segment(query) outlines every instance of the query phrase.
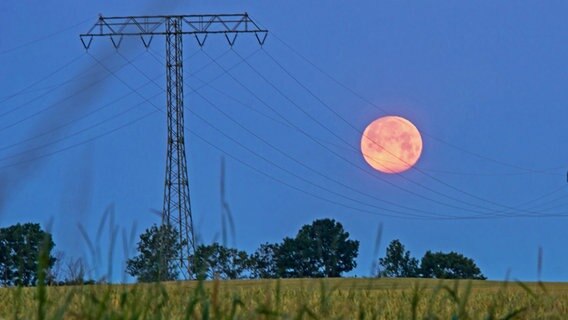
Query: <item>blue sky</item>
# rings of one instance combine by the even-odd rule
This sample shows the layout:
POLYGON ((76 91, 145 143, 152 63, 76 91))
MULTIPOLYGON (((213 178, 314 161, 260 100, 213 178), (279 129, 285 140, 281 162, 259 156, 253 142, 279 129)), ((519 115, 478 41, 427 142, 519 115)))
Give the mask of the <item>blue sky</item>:
MULTIPOLYGON (((559 1, 476 2, 434 1, 395 2, 357 1, 357 5, 344 1, 311 2, 301 1, 136 1, 63 1, 54 4, 43 1, 3 1, 0 5, 0 170, 0 226, 29 221, 51 224, 57 248, 75 256, 90 255, 77 225, 81 224, 94 242, 106 208, 113 207, 114 224, 128 233, 134 225, 138 233, 161 219, 154 212, 162 207, 166 133, 164 114, 154 110, 165 107, 164 42, 157 38, 147 52, 138 39, 126 39, 117 54, 108 39, 96 39, 87 54, 77 35, 88 30, 100 13, 107 16, 245 12, 271 32, 261 51, 254 37, 239 37, 232 51, 223 37, 210 37, 201 51, 194 38, 184 38, 186 114, 188 163, 193 217, 202 242, 221 240, 220 171, 222 155, 226 162, 226 197, 236 222, 236 246, 251 252, 262 242, 277 242, 317 218, 336 218, 361 244, 357 268, 350 275, 369 276, 378 225, 383 224, 381 256, 388 241, 399 238, 417 258, 427 250, 459 252, 473 258, 490 279, 503 279, 509 270, 512 278, 536 280, 538 248, 543 250, 542 280, 568 281, 565 222, 567 213, 565 129, 568 74, 565 13, 568 5, 559 1), (407 117, 423 133, 424 149, 416 168, 396 176, 372 171, 357 150, 362 132, 367 124, 385 114, 407 117)), ((110 234, 107 220, 98 241, 102 256, 95 263, 102 274, 109 261, 110 234)), ((125 253, 120 233, 112 255, 114 278, 121 278, 125 253)))

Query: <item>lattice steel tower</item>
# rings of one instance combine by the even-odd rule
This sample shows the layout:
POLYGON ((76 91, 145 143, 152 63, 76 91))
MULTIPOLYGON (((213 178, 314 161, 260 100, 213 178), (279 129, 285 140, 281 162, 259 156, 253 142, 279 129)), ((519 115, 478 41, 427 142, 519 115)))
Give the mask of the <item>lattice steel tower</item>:
POLYGON ((185 149, 184 128, 183 62, 183 45, 182 41, 184 35, 194 35, 199 46, 203 46, 209 34, 223 34, 232 47, 239 33, 250 33, 254 34, 259 44, 263 45, 267 35, 268 31, 261 28, 246 13, 240 14, 149 16, 111 17, 101 16, 92 28, 87 33, 79 35, 85 48, 89 49, 94 37, 109 37, 117 50, 124 36, 136 36, 141 38, 142 42, 147 49, 150 45, 154 36, 165 36, 166 50, 166 78, 167 130, 167 146, 166 169, 162 223, 171 225, 178 231, 183 248, 176 262, 183 276, 187 278, 192 277, 190 256, 195 252, 195 239, 193 226, 185 149))

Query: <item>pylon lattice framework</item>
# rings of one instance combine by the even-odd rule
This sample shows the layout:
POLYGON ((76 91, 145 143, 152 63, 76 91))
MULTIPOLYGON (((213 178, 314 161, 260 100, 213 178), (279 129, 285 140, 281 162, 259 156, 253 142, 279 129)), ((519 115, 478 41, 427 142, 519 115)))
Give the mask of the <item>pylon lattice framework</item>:
POLYGON ((138 36, 147 49, 151 44, 154 36, 165 36, 166 48, 166 76, 167 130, 167 147, 166 168, 162 222, 176 228, 183 247, 176 261, 178 267, 184 277, 189 279, 192 275, 190 258, 195 251, 196 246, 193 225, 185 149, 184 130, 183 60, 183 35, 194 35, 199 46, 203 46, 209 34, 223 34, 231 46, 235 43, 237 36, 242 33, 254 34, 259 44, 263 45, 266 39, 268 31, 261 28, 245 13, 243 14, 190 15, 154 16, 100 17, 93 27, 86 33, 79 35, 86 50, 90 48, 94 37, 109 37, 114 47, 118 49, 125 36, 138 36))

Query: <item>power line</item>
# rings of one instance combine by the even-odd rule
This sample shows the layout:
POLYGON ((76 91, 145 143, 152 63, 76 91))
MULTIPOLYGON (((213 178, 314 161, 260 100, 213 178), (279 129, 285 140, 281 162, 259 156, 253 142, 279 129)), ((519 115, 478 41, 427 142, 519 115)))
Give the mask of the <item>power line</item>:
MULTIPOLYGON (((358 190, 311 167, 298 160, 255 133, 229 115, 218 106, 199 92, 194 90, 194 92, 211 106, 240 128, 256 138, 286 158, 325 179, 335 183, 347 189, 364 196, 372 198, 374 200, 390 204, 391 205, 418 212, 423 212, 435 217, 449 217, 447 216, 415 208, 412 208, 389 201, 378 198, 368 193, 358 190)), ((245 146, 240 142, 224 132, 203 117, 192 110, 187 110, 214 129, 230 140, 237 144, 246 150, 254 154, 267 162, 305 182, 344 198, 345 196, 320 185, 317 185, 297 174, 276 164, 265 157, 253 151, 249 148, 245 146)), ((370 204, 365 204, 365 205, 379 209, 400 213, 400 212, 370 204)), ((348 197, 349 200, 354 201, 361 202, 352 198, 348 197)))
MULTIPOLYGON (((312 116, 306 111, 298 105, 277 86, 268 79, 249 63, 245 62, 250 68, 281 95, 285 98, 303 113, 331 134, 342 141, 348 146, 356 150, 353 146, 352 146, 340 136, 330 129, 318 119, 312 116)), ((327 109, 338 117, 355 131, 363 135, 365 134, 337 112, 306 86, 302 83, 267 52, 264 51, 271 60, 282 70, 321 104, 327 109)), ((481 201, 509 210, 520 210, 510 206, 502 204, 492 200, 481 197, 470 192, 454 186, 416 167, 415 170, 428 177, 440 184, 459 193, 461 193, 477 200, 481 201)), ((458 201, 462 203, 479 208, 488 210, 487 207, 461 200, 458 201)), ((449 199, 457 200, 455 197, 450 197, 443 193, 437 192, 430 188, 426 188, 428 190, 449 199)), ((366 137, 384 150, 403 161, 404 161, 369 137, 366 137)), ((399 174, 403 178, 408 181, 424 188, 425 186, 399 174)), ((535 213, 524 210, 523 211, 530 213, 535 213)), ((240 56, 236 51, 236 55, 240 56)), ((501 212, 507 213, 502 210, 501 212)))
POLYGON ((88 18, 70 26, 65 27, 56 31, 52 33, 47 34, 43 36, 38 37, 34 39, 23 43, 14 47, 6 49, 0 51, 0 55, 3 55, 23 48, 38 42, 49 39, 62 33, 82 25, 86 23, 87 22, 92 20, 92 18, 88 18))
MULTIPOLYGON (((19 141, 8 145, 1 146, 0 151, 8 149, 13 148, 26 142, 28 142, 42 137, 58 130, 68 126, 86 118, 114 104, 128 97, 135 92, 130 92, 126 94, 105 104, 100 107, 93 110, 75 119, 73 119, 61 125, 52 128, 39 134, 19 141)), ((135 90, 138 90, 144 87, 151 82, 148 82, 135 90)))
MULTIPOLYGON (((303 182, 332 194, 336 197, 342 198, 365 206, 390 212, 394 212, 403 215, 416 218, 421 217, 420 215, 403 212, 371 204, 365 203, 346 195, 333 190, 329 188, 313 182, 290 170, 285 168, 248 147, 236 139, 225 133, 206 119, 191 109, 186 110, 191 113, 226 138, 259 158, 275 167, 300 180, 303 182)), ((212 105, 212 102, 199 93, 197 93, 202 99, 212 105)), ((396 217, 400 217, 395 215, 384 214, 385 216, 396 217)), ((449 218, 449 216, 437 215, 437 217, 444 217, 449 218)))
MULTIPOLYGON (((323 198, 320 196, 314 195, 317 197, 327 202, 333 203, 341 206, 346 207, 346 204, 337 203, 337 201, 331 201, 327 198, 323 198)), ((373 211, 365 210, 351 206, 347 206, 352 209, 369 213, 373 213, 373 211)), ((104 134, 103 134, 99 136, 104 136, 116 131, 117 130, 123 127, 124 127, 124 125, 116 129, 114 129, 104 134)), ((461 217, 451 217, 449 216, 446 218, 451 219, 461 219, 461 217)), ((62 149, 64 150, 59 150, 56 152, 60 152, 70 148, 70 147, 66 148, 62 149)), ((83 142, 82 143, 74 145, 75 146, 82 144, 83 142)), ((467 219, 470 217, 464 217, 463 218, 467 219)), ((297 190, 299 188, 295 187, 293 187, 297 190)), ((89 139, 90 142, 94 139, 89 139)), ((359 204, 366 205, 366 204, 359 203, 359 204)), ((152 98, 148 98, 148 100, 150 99, 152 98)), ((160 109, 156 107, 158 110, 160 109)), ((151 113, 155 113, 155 110, 154 112, 151 113)), ((391 211, 392 213, 392 210, 388 210, 391 211)))
MULTIPOLYGON (((19 90, 14 93, 4 97, 0 99, 0 103, 3 103, 17 96, 27 92, 29 89, 42 82, 48 79, 54 75, 69 67, 79 60, 85 56, 85 54, 82 54, 70 60, 45 76, 33 82, 29 85, 19 90)), ((4 114, 0 114, 1 117, 4 114)))
MULTIPOLYGON (((250 107, 247 103, 245 103, 231 95, 215 87, 210 84, 206 83, 205 85, 221 95, 222 95, 254 112, 287 128, 294 129, 286 123, 267 114, 255 108, 250 107)), ((543 194, 538 197, 531 200, 514 205, 515 208, 523 206, 537 201, 541 199, 565 189, 565 187, 561 187, 549 193, 549 192, 543 194)), ((317 138, 320 142, 333 145, 359 154, 360 152, 352 150, 351 148, 347 148, 342 145, 338 145, 331 142, 327 141, 317 138)), ((240 124, 237 124, 246 131, 248 131, 247 127, 240 124)), ((197 91, 200 89, 193 89, 188 86, 192 91, 197 91)), ((197 78, 195 79, 201 82, 205 82, 198 78, 197 78)), ((221 108, 215 108, 222 112, 223 112, 221 108)), ((374 200, 381 200, 374 197, 373 195, 374 200)), ((237 121, 232 118, 231 121, 237 121)), ((329 176, 323 175, 327 178, 329 176)), ((525 172, 520 174, 526 174, 525 172)), ((228 116, 227 114, 224 115, 228 116)))
POLYGON ((0 169, 4 169, 17 166, 34 161, 55 155, 68 150, 81 146, 94 141, 101 138, 109 135, 122 129, 132 125, 152 115, 158 111, 154 110, 144 115, 113 129, 85 140, 68 146, 51 152, 46 154, 41 155, 6 165, 0 166, 0 169))
MULTIPOLYGON (((257 135, 246 127, 241 124, 229 115, 216 105, 199 93, 197 89, 192 89, 191 86, 187 85, 191 90, 200 96, 231 121, 238 125, 239 127, 271 147, 286 157, 291 158, 288 154, 283 152, 269 143, 269 142, 257 135)), ((209 87, 215 89, 215 91, 248 108, 253 111, 258 112, 258 110, 251 108, 246 104, 241 101, 214 87, 209 84, 205 85, 209 87)), ((337 183, 356 192, 361 194, 361 192, 348 186, 333 179, 333 182, 337 183)), ((543 195, 530 201, 515 206, 516 207, 536 201, 548 195, 543 195)), ((272 120, 283 124, 280 120, 275 119, 261 112, 260 114, 272 120)), ((330 178, 326 175, 322 174, 316 170, 315 173, 327 179, 330 178)), ((368 194, 364 195, 372 197, 374 200, 385 201, 368 194)), ((302 163, 297 161, 296 159, 292 158, 292 160, 296 162, 305 167, 307 167, 302 163)), ((412 210, 425 212, 427 211, 414 208, 411 208, 412 210)), ((143 72, 139 70, 143 76, 148 77, 143 72)), ((308 167, 309 170, 313 172, 314 170, 308 167)), ((553 193, 558 191, 561 189, 556 189, 553 193)), ((161 61, 156 59, 159 63, 163 63, 161 61)), ((286 124, 284 124, 286 127, 291 128, 286 124)), ((248 61, 248 57, 244 59, 248 61)), ((426 212, 428 213, 433 214, 430 212, 426 212)), ((199 80, 203 82, 202 80, 198 79, 199 80)))
MULTIPOLYGON (((350 187, 306 165, 282 151, 266 140, 235 120, 214 103, 203 95, 196 89, 191 88, 191 86, 186 84, 190 89, 215 109, 241 128, 284 156, 311 171, 327 179, 355 192, 392 205, 415 211, 424 212, 435 217, 444 217, 449 218, 449 216, 442 215, 414 208, 406 207, 386 200, 378 199, 373 196, 350 187)), ((354 201, 367 206, 374 207, 379 209, 406 215, 417 216, 412 214, 376 206, 372 204, 364 204, 359 201, 336 192, 330 189, 314 183, 291 171, 279 165, 254 151, 221 130, 206 119, 190 109, 185 109, 188 111, 218 132, 244 149, 268 163, 293 176, 307 183, 334 194, 334 195, 354 201)), ((148 79, 151 79, 144 72, 137 67, 133 66, 141 74, 148 79)))
MULTIPOLYGON (((89 56, 94 60, 103 68, 109 73, 116 79, 120 81, 123 84, 130 90, 138 95, 143 98, 145 98, 141 93, 137 91, 129 84, 116 75, 117 74, 113 72, 109 69, 99 60, 93 56, 89 53, 89 56)), ((164 111, 155 105, 151 104, 156 109, 161 112, 165 112, 164 111)), ((127 65, 133 65, 132 61, 125 59, 127 61, 127 65)), ((117 51, 117 54, 124 58, 124 56, 117 51)))
POLYGON ((241 56, 241 58, 242 58, 242 57, 241 56))
MULTIPOLYGON (((267 78, 249 63, 245 62, 250 69, 284 98, 289 102, 297 109, 306 116, 328 132, 344 143, 349 147, 355 149, 344 138, 340 136, 331 129, 316 118, 306 111, 291 98, 287 95, 276 85, 267 78)), ((436 194, 440 196, 448 199, 454 201, 467 205, 487 210, 491 210, 489 208, 452 197, 446 194, 433 189, 426 186, 411 179, 410 179, 403 175, 398 175, 408 181, 424 189, 436 194)), ((240 57, 240 55, 236 52, 234 53, 240 57)))
MULTIPOLYGON (((247 163, 241 159, 227 152, 227 151, 212 143, 195 132, 189 129, 190 133, 214 148, 218 150, 252 170, 275 181, 301 193, 308 195, 311 197, 336 205, 361 212, 378 216, 385 216, 374 211, 363 209, 337 202, 337 201, 328 199, 298 187, 294 186, 289 183, 264 172, 256 167, 247 163)), ((154 110, 140 117, 113 129, 88 139, 61 149, 56 150, 50 153, 8 165, 0 166, 1 169, 17 166, 25 163, 52 156, 57 154, 83 145, 94 141, 109 135, 122 129, 132 125, 158 112, 157 110, 154 110)), ((448 217, 448 219, 456 220, 471 219, 477 219, 481 217, 448 217)), ((544 215, 540 217, 548 217, 552 216, 557 217, 563 217, 566 215, 544 215)), ((438 218, 435 220, 447 220, 438 218)), ((402 217, 396 216, 393 218, 400 218, 402 217)), ((530 216, 519 216, 522 217, 532 217, 530 216)), ((140 105, 144 104, 144 102, 139 104, 140 105)))
MULTIPOLYGON (((362 135, 370 141, 398 159, 406 164, 409 164, 403 159, 402 159, 383 146, 378 143, 373 139, 365 135, 363 131, 359 129, 325 102, 297 78, 293 75, 269 53, 267 51, 263 51, 275 64, 322 105, 355 131, 362 135)), ((506 206, 491 200, 478 196, 449 184, 417 167, 410 166, 415 170, 437 182, 446 187, 480 201, 486 202, 497 206, 511 210, 513 207, 506 206)), ((350 146, 347 142, 314 117, 308 115, 311 119, 323 127, 329 132, 346 143, 346 145, 350 146)), ((263 76, 251 65, 247 63, 248 66, 265 80, 271 83, 267 78, 263 76)), ((479 208, 486 209, 486 207, 473 204, 464 201, 463 203, 466 204, 473 205, 479 208)), ((403 174, 397 173, 397 174, 406 180, 412 182, 410 179, 406 179, 403 174)), ((271 84, 276 89, 278 88, 271 84)))
MULTIPOLYGON (((69 83, 71 83, 85 77, 79 74, 78 74, 74 76, 53 86, 52 87, 50 91, 44 93, 37 96, 32 99, 18 105, 1 113, 0 112, 0 117, 1 117, 5 116, 34 102, 38 101, 43 98, 44 98, 52 93, 53 93, 58 89, 69 83)), ((91 67, 90 69, 95 69, 91 67)), ((83 55, 81 57, 85 55, 83 53, 83 55)), ((88 69, 87 72, 89 71, 88 69)))
MULTIPOLYGON (((50 104, 46 107, 10 124, 0 127, 0 132, 13 127, 35 117, 44 112, 59 105, 63 102, 68 100, 82 93, 96 84, 101 82, 110 76, 110 73, 101 78, 92 82, 87 85, 81 89, 55 103, 50 104)), ((1 116, 5 115, 18 109, 32 102, 41 98, 47 94, 44 94, 31 101, 28 102, 22 105, 20 105, 7 111, 0 115, 1 116)), ((118 67, 117 71, 128 65, 129 64, 125 64, 118 67)), ((134 60, 140 56, 139 54, 134 60)))
MULTIPOLYGON (((39 134, 11 144, 2 146, 0 147, 0 151, 12 148, 27 142, 41 137, 77 122, 118 102, 137 92, 151 83, 156 84, 155 80, 165 74, 161 72, 161 74, 153 78, 136 88, 130 87, 131 91, 105 104, 100 107, 85 114, 77 118, 39 134)), ((53 141, 31 149, 27 149, 23 152, 17 154, 22 154, 49 146, 54 144, 53 141)), ((199 73, 209 67, 213 63, 211 62, 193 72, 195 74, 199 73)), ((76 135, 77 134, 73 134, 62 137, 58 141, 64 140, 76 135)), ((189 59, 200 52, 198 50, 185 59, 189 59)), ((129 60, 121 54, 119 55, 126 61, 132 63, 134 60, 129 60)), ((220 77, 225 73, 222 73, 214 77, 212 81, 220 77)), ((229 69, 231 69, 241 64, 241 62, 238 62, 229 69)), ((147 99, 152 99, 164 92, 162 92, 147 99)), ((8 157, 0 159, 0 161, 4 160, 8 158, 13 158, 13 155, 8 157)), ((219 56, 220 57, 224 56, 229 50, 219 56)), ((107 121, 103 120, 97 126, 102 124, 107 121)), ((159 84, 157 87, 163 90, 159 84)), ((87 130, 81 130, 82 133, 87 130)), ((147 100, 144 96, 143 99, 147 100)), ((209 83, 205 83, 207 86, 209 83)), ((106 120, 112 120, 111 118, 106 120)), ((135 105, 139 106, 140 104, 135 105)))
MULTIPOLYGON (((205 101, 223 115, 237 125, 242 129, 255 137, 282 155, 312 172, 345 188, 357 193, 388 204, 417 212, 422 212, 427 214, 434 219, 438 218, 442 219, 465 218, 463 219, 474 218, 476 216, 468 216, 464 217, 443 215, 420 209, 407 207, 393 202, 380 199, 373 196, 367 193, 359 191, 308 166, 290 156, 269 142, 253 132, 245 126, 241 124, 225 112, 218 106, 197 91, 193 90, 205 101)), ((186 110, 193 114, 218 132, 244 149, 276 167, 303 181, 334 194, 338 195, 336 192, 317 184, 315 184, 292 172, 278 165, 250 149, 237 140, 232 137, 192 110, 186 110)), ((343 196, 342 194, 339 194, 340 197, 346 198, 359 204, 376 208, 396 213, 409 215, 406 213, 399 211, 376 206, 371 204, 361 202, 352 198, 343 196)), ((526 203, 539 200, 539 199, 552 194, 552 193, 542 196, 526 203)), ((553 193, 557 193, 561 189, 557 189, 553 193)))
MULTIPOLYGON (((19 141, 8 145, 0 146, 0 151, 12 148, 32 140, 37 139, 48 134, 56 131, 88 117, 116 103, 124 99, 150 84, 153 81, 148 81, 131 91, 89 112, 75 119, 69 121, 61 125, 52 128, 48 130, 36 135, 19 141)), ((186 58, 188 59, 194 56, 200 52, 197 50, 186 58)), ((164 75, 164 72, 152 79, 155 80, 164 75)), ((199 73, 206 68, 201 68, 194 73, 199 73)), ((124 57, 123 55, 120 56, 124 57)), ((127 59, 124 60, 128 61, 127 59)))
MULTIPOLYGON (((370 100, 359 93, 320 67, 298 51, 289 44, 272 32, 272 36, 276 39, 292 52, 323 75, 358 98, 362 101, 384 113, 389 114, 385 109, 377 105, 370 100)), ((436 141, 459 151, 481 159, 501 165, 532 173, 546 173, 552 170, 560 169, 566 167, 562 166, 538 170, 524 167, 502 161, 471 151, 428 133, 427 131, 421 130, 424 135, 436 141)))
MULTIPOLYGON (((456 209, 486 214, 488 212, 468 209, 443 202, 425 196, 419 193, 406 189, 380 177, 370 173, 350 160, 335 152, 325 145, 318 141, 303 129, 292 123, 280 112, 251 90, 238 79, 230 72, 227 72, 225 68, 216 61, 217 66, 223 70, 225 70, 230 77, 260 102, 275 113, 292 127, 300 132, 308 138, 328 151, 335 156, 368 175, 369 175, 375 179, 382 181, 396 188, 420 198, 448 207, 456 209)), ((452 200, 460 202, 460 199, 451 198, 452 200)), ((434 189, 432 192, 437 193, 434 189)), ((423 186, 428 190, 428 187, 423 186)))
MULTIPOLYGON (((328 104, 324 101, 292 74, 268 52, 263 50, 264 53, 284 72, 306 91, 322 105, 355 131, 364 136, 390 154, 402 161, 405 162, 404 159, 401 159, 387 149, 382 146, 372 139, 368 137, 359 129, 344 117, 336 111, 328 104)), ((509 210, 521 210, 528 213, 534 214, 535 212, 524 210, 499 203, 490 199, 484 198, 462 189, 445 182, 442 180, 417 167, 413 167, 413 169, 428 177, 446 187, 475 199, 481 201, 509 210)), ((247 64, 250 68, 262 77, 265 81, 269 81, 266 77, 262 76, 253 66, 248 63, 247 64)), ((321 125, 322 127, 327 128, 327 127, 314 117, 309 117, 314 121, 321 125)), ((332 131, 328 129, 329 132, 342 139, 332 131)), ((485 208, 481 206, 476 205, 476 207, 485 208)), ((342 140, 348 145, 349 145, 346 141, 342 140)), ((276 88, 273 84, 272 86, 276 88)), ((507 213, 506 211, 502 213, 507 213)))
MULTIPOLYGON (((206 139, 191 129, 185 129, 190 133, 210 146, 216 149, 222 153, 252 170, 268 178, 299 192, 310 196, 319 200, 349 209, 374 215, 379 216, 384 216, 386 215, 377 214, 375 211, 367 210, 344 204, 335 200, 329 199, 321 196, 314 193, 301 188, 295 186, 283 180, 265 172, 226 151, 215 144, 206 139)), ((402 218, 399 216, 391 216, 394 218, 402 218)))
MULTIPOLYGON (((288 124, 259 110, 255 108, 250 107, 248 104, 244 103, 235 97, 213 86, 212 82, 220 77, 215 77, 211 80, 207 82, 200 78, 195 76, 196 71, 193 75, 186 73, 186 75, 199 81, 204 84, 197 88, 190 88, 192 92, 200 89, 204 87, 210 88, 220 94, 236 102, 241 105, 246 107, 254 112, 275 122, 287 127, 291 127, 288 124)), ((163 58, 160 54, 150 48, 151 55, 159 64, 163 65, 163 58), (160 60, 156 57, 162 58, 162 60, 160 60)), ((209 58, 209 62, 205 65, 207 66, 215 64, 215 61, 219 61, 221 57, 228 53, 232 51, 232 49, 227 49, 222 55, 212 58, 214 59, 209 58)), ((259 52, 262 49, 257 49, 248 55, 243 59, 248 60, 259 52)), ((243 60, 240 61, 226 69, 231 70, 242 64, 243 60)), ((221 76, 226 74, 226 72, 222 72, 221 76)))
MULTIPOLYGON (((218 88, 209 83, 206 86, 221 95, 233 101, 266 118, 274 122, 286 127, 291 128, 288 124, 283 121, 268 114, 256 108, 251 107, 249 104, 243 102, 237 98, 218 88)), ((529 172, 501 173, 468 173, 434 169, 428 168, 427 171, 446 174, 455 175, 482 176, 502 176, 506 175, 515 176, 522 175, 533 174, 529 172)), ((324 140, 320 138, 318 139, 325 143, 357 154, 361 154, 360 150, 355 150, 352 148, 332 142, 324 140)), ((197 77, 192 77, 201 82, 205 82, 205 81, 197 77)), ((541 173, 545 174, 557 176, 557 174, 549 173, 541 173)), ((153 58, 160 62, 156 57, 153 58)), ((213 60, 208 63, 212 64, 213 60)), ((248 56, 244 59, 248 60, 248 56)), ((157 54, 154 51, 153 54, 157 54)), ((219 60, 216 57, 215 60, 219 60)))
MULTIPOLYGON (((113 132, 117 130, 115 129, 116 130, 111 130, 111 132, 113 132)), ((110 133, 106 133, 102 136, 109 134, 110 133)), ((61 151, 60 149, 59 153, 61 151)), ((119 129, 118 127, 117 129, 119 129)), ((66 147, 65 149, 67 149, 66 147)), ((132 89, 132 88, 131 87, 131 89, 132 89)))
MULTIPOLYGON (((210 80, 206 81, 194 75, 200 71, 197 71, 192 74, 186 73, 185 75, 193 78, 197 80, 203 84, 195 89, 190 87, 191 93, 199 90, 204 87, 210 88, 220 94, 246 107, 254 112, 258 114, 282 125, 287 127, 291 127, 284 122, 265 113, 260 110, 251 107, 228 93, 217 88, 212 85, 212 81, 213 82, 218 79, 227 73, 223 71, 220 75, 214 77, 210 80)), ((207 67, 213 64, 217 61, 223 56, 232 50, 230 48, 221 55, 216 57, 209 61, 206 65, 207 67)), ((158 57, 163 58, 156 52, 150 49, 149 50, 150 54, 159 64, 163 65, 162 60, 159 60, 158 57)), ((248 60, 259 52, 262 49, 256 49, 251 53, 243 58, 244 60, 248 60)), ((243 63, 242 60, 238 62, 227 68, 227 70, 231 70, 235 68, 243 63)))
MULTIPOLYGON (((43 149, 83 133, 100 126, 125 114, 137 108, 142 103, 137 103, 129 108, 100 121, 94 123, 87 127, 77 131, 73 133, 51 141, 50 142, 34 148, 27 149, 24 151, 10 155, 10 156, 0 158, 0 161, 5 161, 19 156, 24 155, 33 151, 43 149)), ((145 102, 150 102, 150 100, 159 96, 163 94, 163 91, 148 98, 143 97, 145 102)))
MULTIPOLYGON (((230 72, 227 72, 228 75, 264 105, 280 116, 285 121, 292 127, 299 131, 307 137, 326 149, 339 158, 358 168, 367 174, 370 173, 360 167, 329 149, 303 130, 286 119, 283 115, 253 92, 239 80, 234 77, 230 72)), ((416 196, 445 206, 467 211, 470 212, 475 212, 484 215, 489 215, 489 216, 501 214, 508 214, 507 210, 502 210, 498 211, 486 208, 487 211, 483 211, 467 209, 439 201, 425 196, 401 187, 388 181, 374 175, 370 175, 374 178, 378 179, 406 192, 410 193, 416 196)), ((421 185, 424 188, 440 195, 440 193, 425 186, 421 185)), ((531 215, 538 215, 541 213, 528 211, 531 215)), ((516 211, 520 209, 509 206, 510 210, 516 211)), ((460 202, 461 200, 451 197, 449 199, 460 202)), ((221 65, 217 63, 220 68, 224 69, 221 65)), ((484 208, 486 207, 476 206, 479 207, 484 208)))
MULTIPOLYGON (((185 129, 190 133, 210 146, 227 156, 240 163, 246 167, 257 173, 281 184, 291 189, 319 200, 355 211, 382 217, 387 216, 400 219, 407 219, 407 217, 396 216, 377 213, 376 211, 368 210, 339 202, 333 199, 330 199, 314 193, 305 189, 295 186, 273 175, 266 172, 236 156, 227 151, 200 135, 192 129, 185 129)), ((492 219, 509 218, 502 216, 469 216, 462 217, 453 216, 445 218, 419 217, 413 218, 415 220, 481 220, 492 219)), ((547 215, 535 216, 528 215, 516 216, 519 218, 532 218, 555 217, 568 217, 568 214, 558 214, 554 215, 550 214, 545 214, 547 215)), ((391 212, 393 210, 387 210, 391 212)))

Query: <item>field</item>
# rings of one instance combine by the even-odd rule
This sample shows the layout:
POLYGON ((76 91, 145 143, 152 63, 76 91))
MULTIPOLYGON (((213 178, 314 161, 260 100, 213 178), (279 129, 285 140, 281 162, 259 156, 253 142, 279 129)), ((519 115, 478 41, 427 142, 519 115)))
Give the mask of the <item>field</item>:
POLYGON ((462 281, 415 279, 293 279, 289 280, 250 280, 187 282, 135 285, 100 285, 69 287, 0 288, 0 319, 214 319, 564 319, 568 318, 568 284, 554 283, 527 283, 480 281, 462 281))

